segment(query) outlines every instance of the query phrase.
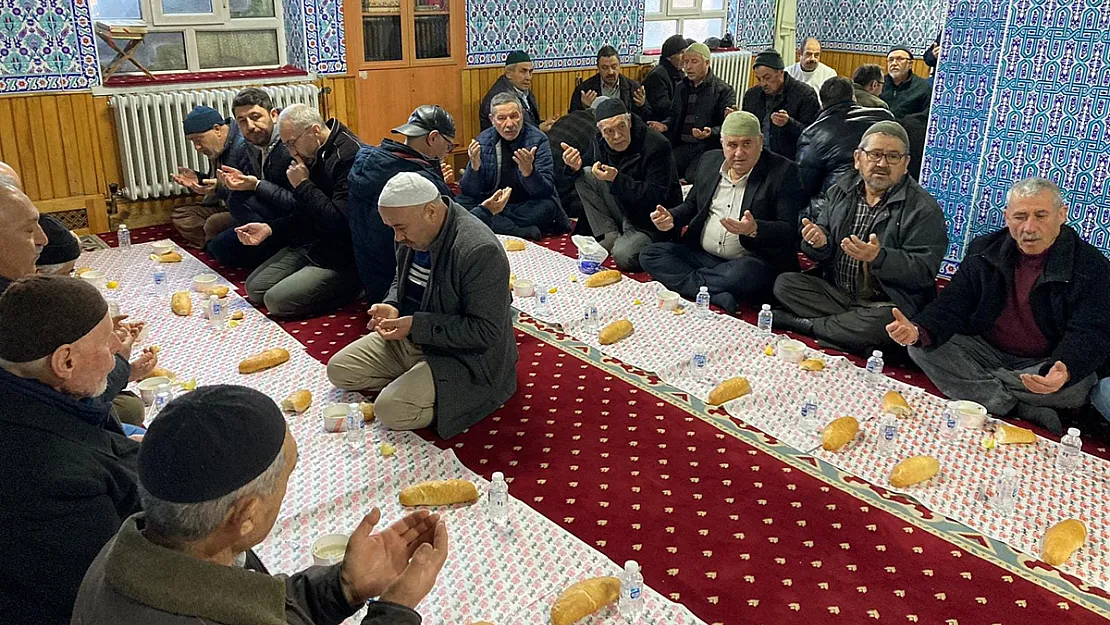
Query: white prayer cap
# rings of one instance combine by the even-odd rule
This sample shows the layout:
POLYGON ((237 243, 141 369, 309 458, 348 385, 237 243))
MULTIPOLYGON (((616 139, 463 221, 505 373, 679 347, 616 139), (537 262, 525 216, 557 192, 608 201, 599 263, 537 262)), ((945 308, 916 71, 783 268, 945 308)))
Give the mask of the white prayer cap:
POLYGON ((434 184, 426 178, 415 172, 401 172, 392 177, 383 188, 378 201, 378 207, 399 207, 422 206, 440 198, 440 192, 434 184))

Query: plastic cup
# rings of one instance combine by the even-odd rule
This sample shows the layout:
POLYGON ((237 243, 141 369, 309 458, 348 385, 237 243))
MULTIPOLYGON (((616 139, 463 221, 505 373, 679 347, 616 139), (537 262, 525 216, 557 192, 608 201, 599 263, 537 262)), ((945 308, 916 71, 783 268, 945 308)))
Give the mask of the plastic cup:
POLYGON ((320 566, 329 566, 343 562, 345 552, 349 538, 345 535, 339 534, 329 534, 320 537, 313 543, 312 552, 314 564, 320 566))

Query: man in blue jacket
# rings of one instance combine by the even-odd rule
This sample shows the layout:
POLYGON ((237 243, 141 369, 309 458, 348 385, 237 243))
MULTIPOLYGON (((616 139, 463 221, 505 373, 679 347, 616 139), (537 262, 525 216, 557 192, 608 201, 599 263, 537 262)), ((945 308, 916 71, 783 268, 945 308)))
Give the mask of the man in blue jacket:
POLYGON ((406 123, 393 129, 393 133, 404 136, 404 143, 384 138, 379 146, 365 146, 357 155, 349 175, 348 219, 350 224, 356 262, 368 303, 372 305, 381 302, 392 283, 396 272, 396 258, 393 229, 384 224, 378 210, 379 196, 387 181, 400 172, 415 172, 432 182, 443 196, 454 196, 444 176, 451 170, 442 166, 442 160, 455 146, 456 127, 452 116, 439 105, 422 105, 413 112, 406 123))
POLYGON ((569 221, 561 207, 554 185, 554 169, 552 153, 546 136, 535 126, 526 122, 519 100, 511 94, 503 93, 492 97, 490 117, 493 127, 484 130, 468 147, 469 161, 461 181, 462 195, 456 200, 496 232, 535 240, 546 234, 560 234, 569 231, 569 221))

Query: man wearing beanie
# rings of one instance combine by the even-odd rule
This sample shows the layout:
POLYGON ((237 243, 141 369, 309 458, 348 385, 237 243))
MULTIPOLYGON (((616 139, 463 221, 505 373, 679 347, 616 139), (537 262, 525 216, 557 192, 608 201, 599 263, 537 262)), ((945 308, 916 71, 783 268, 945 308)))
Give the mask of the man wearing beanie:
POLYGON ((314 566, 290 576, 272 576, 251 549, 265 539, 274 526, 299 452, 279 407, 266 395, 243 386, 220 385, 200 388, 171 402, 152 424, 138 457, 138 475, 144 511, 127 519, 88 568, 73 610, 74 625, 186 625, 200 622, 226 625, 261 624, 319 625, 340 623, 372 598, 362 625, 419 625, 421 618, 413 609, 431 589, 447 557, 448 539, 445 522, 425 511, 414 512, 374 534, 382 513, 374 507, 353 530, 342 563, 329 566, 314 566))
POLYGON ((582 146, 563 145, 563 162, 576 178, 575 187, 582 200, 584 211, 594 235, 605 249, 610 252, 619 269, 634 272, 640 271, 639 254, 645 246, 666 236, 651 225, 650 214, 658 204, 673 205, 681 202, 682 196, 672 150, 669 141, 628 110, 620 99, 608 99, 596 108, 597 131, 590 144, 582 146))
POLYGON ((713 150, 704 155, 694 178, 694 185, 682 203, 667 208, 661 205, 650 215, 655 227, 662 232, 682 233, 679 241, 655 243, 641 252, 641 263, 654 279, 689 299, 694 299, 702 286, 708 289, 712 303, 734 314, 741 301, 763 294, 770 288, 777 273, 797 269, 797 217, 803 203, 796 168, 792 162, 765 149, 758 120, 750 113, 739 111, 729 114, 721 128, 723 150, 713 150))
POLYGON ((486 130, 492 126, 490 118, 492 100, 497 94, 506 93, 513 95, 520 103, 524 121, 538 127, 545 123, 540 115, 539 105, 531 89, 533 69, 533 63, 527 52, 518 50, 509 53, 506 58, 504 74, 493 83, 485 95, 480 106, 479 117, 481 130, 486 130))
POLYGON ((672 143, 676 164, 680 178, 691 178, 696 171, 699 158, 705 152, 716 148, 720 140, 720 126, 726 115, 726 110, 736 105, 736 96, 733 87, 713 74, 710 67, 710 51, 704 43, 694 43, 686 48, 682 57, 685 76, 677 85, 669 115, 661 122, 649 122, 652 128, 666 135, 672 143))
POLYGON ((224 164, 247 174, 257 174, 255 163, 259 149, 245 140, 233 120, 224 117, 212 107, 197 105, 183 120, 183 133, 196 152, 208 159, 208 169, 202 172, 181 166, 172 177, 175 182, 202 198, 199 203, 174 207, 171 221, 188 246, 202 249, 212 238, 235 225, 226 204, 230 191, 224 186, 216 183, 218 173, 224 164))
POLYGON ((39 224, 49 241, 42 249, 36 261, 36 273, 68 276, 73 271, 76 260, 81 256, 80 239, 61 222, 52 216, 43 214, 39 218, 39 224))
POLYGON ((817 93, 810 86, 795 79, 785 72, 783 58, 775 50, 765 50, 756 56, 752 67, 759 84, 747 90, 743 97, 742 110, 752 113, 760 120, 766 147, 772 151, 791 160, 795 159, 798 139, 802 131, 817 118, 820 110, 817 93))
POLYGON ((684 38, 676 33, 664 41, 658 63, 648 73, 643 79, 642 84, 645 90, 647 103, 650 108, 650 114, 646 119, 650 121, 657 121, 662 122, 669 115, 676 86, 682 79, 684 75, 682 69, 682 54, 687 46, 684 38))
POLYGON ((817 272, 782 274, 776 281, 773 293, 785 309, 775 312, 775 327, 818 338, 824 345, 863 355, 890 343, 885 328, 892 318, 892 308, 897 307, 911 317, 936 297, 936 275, 948 245, 946 222, 936 200, 906 173, 910 160, 907 132, 895 121, 881 121, 868 128, 854 156, 856 173, 845 175, 809 204, 810 217, 802 220, 802 252, 817 264, 817 272))
POLYGON ((561 205, 568 217, 576 219, 573 234, 588 236, 592 234, 588 220, 585 215, 583 204, 575 185, 577 174, 563 165, 564 146, 586 146, 591 144, 597 131, 595 110, 610 98, 604 96, 599 96, 594 99, 589 108, 571 112, 559 118, 547 133, 555 165, 554 170, 554 185, 559 196, 561 205))
POLYGON ((587 109, 598 96, 605 96, 621 100, 629 111, 645 119, 649 119, 651 111, 646 99, 646 92, 638 82, 622 75, 619 53, 613 46, 605 45, 597 52, 597 73, 579 84, 573 92, 569 106, 569 112, 587 109))
POLYGON ((929 81, 916 75, 913 70, 914 54, 905 46, 896 46, 887 54, 887 64, 888 74, 884 81, 881 97, 889 106, 896 119, 900 120, 907 116, 927 111, 931 103, 932 91, 929 81))
POLYGON ((397 242, 397 275, 383 303, 370 307, 369 333, 334 355, 326 366, 329 380, 339 389, 379 391, 374 413, 388 428, 410 430, 431 426, 443 440, 455 436, 501 406, 516 391, 517 348, 512 326, 508 260, 501 242, 480 220, 441 194, 434 184, 415 172, 402 172, 389 179, 377 202, 384 223, 394 230, 397 242))
POLYGON ((0 558, 10 565, 0 568, 0 621, 8 625, 63 625, 68 623, 81 578, 101 547, 140 506, 134 475, 139 444, 125 437, 121 427, 109 414, 110 407, 95 398, 104 392, 121 345, 108 312, 108 306, 95 287, 77 278, 41 275, 18 279, 0 297, 0 474, 0 522, 10 537, 0 543, 0 558))

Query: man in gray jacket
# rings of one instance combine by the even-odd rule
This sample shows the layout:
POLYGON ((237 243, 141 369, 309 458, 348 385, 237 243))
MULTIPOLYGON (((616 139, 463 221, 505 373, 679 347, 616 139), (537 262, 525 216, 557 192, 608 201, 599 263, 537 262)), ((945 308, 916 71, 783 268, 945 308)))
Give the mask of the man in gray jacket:
POLYGON ((912 316, 936 297, 936 276, 948 243, 945 219, 935 199, 908 175, 909 149, 906 131, 895 121, 882 121, 871 126, 864 134, 854 157, 857 173, 844 176, 810 204, 811 219, 802 219, 802 251, 818 265, 816 273, 782 273, 775 282, 774 295, 786 309, 775 312, 774 327, 813 336, 826 344, 858 354, 891 343, 885 329, 895 306, 912 316))
POLYGON ((516 391, 517 350, 511 320, 508 261, 501 243, 487 226, 461 206, 444 197, 429 180, 409 171, 396 174, 384 187, 377 205, 384 223, 392 228, 398 245, 396 278, 383 302, 370 307, 369 333, 334 355, 326 368, 332 384, 344 390, 381 391, 375 403, 375 416, 392 429, 417 429, 433 425, 438 435, 445 439, 456 435, 494 411, 516 391))

